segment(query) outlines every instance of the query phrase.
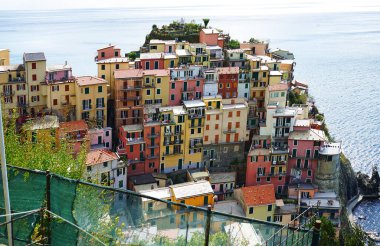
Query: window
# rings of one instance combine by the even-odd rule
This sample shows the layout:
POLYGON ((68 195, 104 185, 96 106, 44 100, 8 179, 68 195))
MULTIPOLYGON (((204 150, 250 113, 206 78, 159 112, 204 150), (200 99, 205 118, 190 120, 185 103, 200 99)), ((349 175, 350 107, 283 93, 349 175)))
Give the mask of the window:
POLYGON ((219 128, 219 124, 215 124, 215 129, 218 129, 219 128))
POLYGON ((253 206, 252 208, 251 206, 249 209, 249 214, 253 214, 254 210, 253 206))
POLYGON ((200 85, 200 81, 196 81, 196 86, 199 87, 200 85))
POLYGON ((58 100, 57 99, 53 99, 53 105, 58 105, 58 100))
POLYGON ((157 89, 157 94, 160 95, 161 93, 161 89, 157 89))
POLYGON ((101 57, 105 57, 105 52, 101 52, 101 57))
POLYGON ((232 112, 229 112, 228 115, 229 118, 233 117, 232 116, 232 112))
POLYGON ((108 162, 104 162, 103 165, 103 167, 108 167, 108 162))
POLYGON ((101 93, 102 91, 103 86, 102 88, 102 86, 98 86, 98 92, 101 93))
POLYGON ((236 128, 240 128, 240 122, 236 122, 236 128))
POLYGON ((275 215, 274 218, 274 222, 282 222, 282 216, 280 215, 275 215))
POLYGON ((160 62, 156 61, 154 63, 154 69, 158 69, 159 67, 159 63, 160 62))
POLYGON ((85 89, 85 94, 89 94, 90 90, 90 88, 88 87, 86 88, 85 89))
POLYGON ((105 134, 105 136, 109 136, 109 131, 106 131, 105 134))
POLYGON ((265 72, 263 72, 263 77, 266 78, 267 73, 265 72))
POLYGON ((191 134, 194 134, 194 129, 191 129, 191 134))
POLYGON ((297 146, 298 144, 298 140, 294 140, 293 143, 294 146, 297 146))
POLYGON ((297 168, 301 168, 301 159, 297 159, 297 165, 296 163, 297 167, 297 168))
POLYGON ((201 129, 203 128, 198 128, 198 133, 201 133, 201 129))
POLYGON ((150 93, 150 89, 147 89, 147 95, 148 95, 152 94, 150 93))
POLYGON ((208 139, 208 136, 205 136, 205 140, 207 143, 208 139))
POLYGON ((267 221, 270 222, 271 222, 271 216, 267 216, 267 221))
POLYGON ((136 164, 133 164, 132 166, 132 170, 136 170, 136 164))
POLYGON ((173 94, 171 94, 171 100, 174 101, 175 99, 175 95, 173 94))
POLYGON ((307 176, 310 177, 312 176, 312 170, 308 169, 310 170, 307 170, 307 176))
POLYGON ((123 188, 123 180, 119 180, 119 188, 123 188))
POLYGON ((117 57, 119 56, 119 52, 117 51, 114 52, 116 58, 117 57))
POLYGON ((149 70, 150 68, 150 62, 145 62, 145 69, 149 70))
POLYGON ((297 149, 293 149, 292 152, 292 156, 294 159, 297 155, 297 149))
POLYGON ((304 163, 304 167, 305 169, 309 168, 309 160, 307 159, 305 159, 304 163))
POLYGON ((36 63, 32 63, 32 69, 36 69, 36 63))
POLYGON ((272 204, 268 205, 268 207, 267 211, 272 211, 272 204))
POLYGON ((222 89, 223 88, 223 84, 219 83, 219 89, 222 89))
POLYGON ((281 97, 285 97, 285 92, 281 92, 281 97))
POLYGON ((240 117, 240 111, 237 111, 237 117, 240 117))
POLYGON ((59 85, 53 85, 52 87, 52 91, 59 91, 59 85))
POLYGON ((171 83, 171 89, 175 89, 175 83, 171 83))
POLYGON ((161 82, 161 78, 157 78, 157 84, 160 84, 161 82))
POLYGON ((37 75, 35 74, 32 75, 32 80, 35 81, 37 80, 37 75))
POLYGON ((105 79, 105 75, 101 75, 101 78, 104 79, 105 79))
POLYGON ((69 91, 70 87, 69 89, 69 85, 65 85, 65 91, 69 91))
POLYGON ((257 183, 261 182, 261 179, 258 177, 256 180, 257 183))
POLYGON ((269 177, 267 177, 266 180, 267 182, 271 182, 271 178, 269 177))
POLYGON ((130 145, 130 152, 133 152, 133 145, 130 145))
POLYGON ((175 222, 175 218, 173 214, 171 217, 170 215, 170 224, 174 224, 175 222))
POLYGON ((230 83, 227 83, 227 84, 226 88, 230 88, 230 83))
POLYGON ((103 65, 105 64, 101 65, 101 70, 105 70, 105 65, 103 65))
POLYGON ((319 154, 319 151, 318 150, 314 150, 314 157, 315 159, 318 158, 319 154))
POLYGON ((310 158, 311 152, 311 150, 309 149, 307 150, 306 151, 306 158, 310 158))

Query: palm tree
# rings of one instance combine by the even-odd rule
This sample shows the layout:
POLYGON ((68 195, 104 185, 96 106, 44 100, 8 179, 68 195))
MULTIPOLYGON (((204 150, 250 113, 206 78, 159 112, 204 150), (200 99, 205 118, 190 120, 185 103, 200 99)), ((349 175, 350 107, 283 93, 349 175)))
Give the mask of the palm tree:
POLYGON ((210 20, 209 18, 203 18, 203 20, 205 28, 207 28, 207 26, 210 20))

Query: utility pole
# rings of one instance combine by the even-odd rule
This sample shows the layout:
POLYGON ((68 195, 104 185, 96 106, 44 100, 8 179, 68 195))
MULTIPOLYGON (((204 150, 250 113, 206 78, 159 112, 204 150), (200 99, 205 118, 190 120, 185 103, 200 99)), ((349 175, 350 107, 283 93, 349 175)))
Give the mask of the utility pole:
POLYGON ((6 160, 5 147, 4 136, 2 111, 1 100, 0 101, 0 136, 1 158, 2 180, 4 197, 5 207, 5 213, 7 214, 6 218, 7 226, 8 244, 9 246, 13 246, 12 228, 11 217, 10 201, 9 194, 8 182, 7 173, 6 160))

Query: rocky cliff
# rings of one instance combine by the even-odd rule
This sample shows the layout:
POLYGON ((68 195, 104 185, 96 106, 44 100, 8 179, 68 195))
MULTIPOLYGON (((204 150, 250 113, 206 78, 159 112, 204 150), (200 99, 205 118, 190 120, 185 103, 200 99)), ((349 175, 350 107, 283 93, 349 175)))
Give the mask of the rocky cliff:
POLYGON ((360 193, 364 195, 378 195, 379 191, 380 183, 380 178, 379 173, 377 169, 377 167, 374 167, 372 171, 372 175, 370 178, 367 174, 359 172, 357 174, 357 178, 358 186, 360 190, 360 193))

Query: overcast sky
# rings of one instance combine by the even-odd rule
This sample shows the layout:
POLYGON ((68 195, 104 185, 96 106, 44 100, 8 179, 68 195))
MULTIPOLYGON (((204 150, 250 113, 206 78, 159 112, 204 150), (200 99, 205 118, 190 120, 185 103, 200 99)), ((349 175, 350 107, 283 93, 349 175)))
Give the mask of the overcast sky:
POLYGON ((380 0, 263 0, 227 0, 222 0, 216 1, 212 0, 193 0, 189 1, 171 0, 145 0, 141 1, 127 0, 0 0, 1 10, 39 10, 60 9, 83 8, 113 8, 117 7, 121 8, 136 7, 159 7, 182 6, 222 5, 229 6, 227 5, 241 6, 243 12, 252 11, 253 14, 256 9, 274 7, 284 6, 284 8, 289 9, 293 12, 332 12, 351 11, 359 9, 365 11, 380 11, 380 0))

